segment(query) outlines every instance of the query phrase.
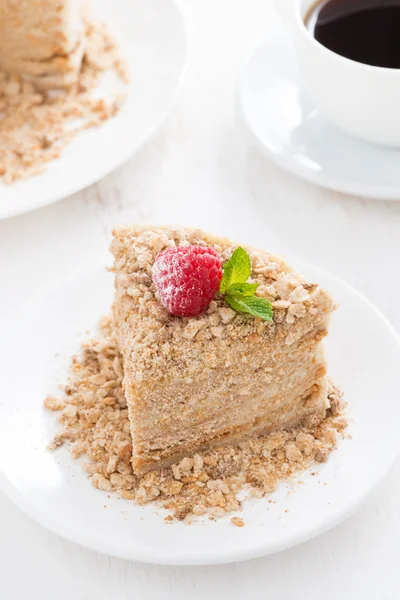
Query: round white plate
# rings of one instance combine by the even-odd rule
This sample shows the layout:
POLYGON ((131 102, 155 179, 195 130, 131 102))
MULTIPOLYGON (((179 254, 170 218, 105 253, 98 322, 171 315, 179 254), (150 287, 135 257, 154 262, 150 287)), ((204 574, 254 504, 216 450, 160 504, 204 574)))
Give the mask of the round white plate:
MULTIPOLYGON (((7 186, 0 182, 0 219, 5 218, 55 202, 84 188, 105 176, 122 164, 149 139, 163 121, 172 105, 182 84, 188 60, 188 45, 184 21, 175 0, 96 0, 93 4, 93 13, 107 23, 120 44, 122 53, 129 61, 131 72, 131 82, 129 86, 129 98, 120 113, 101 127, 80 134, 65 150, 60 159, 50 164, 43 174, 7 186)), ((104 86, 105 91, 113 89, 114 83, 106 80, 104 86)))
POLYGON ((273 36, 256 50, 242 73, 239 92, 241 108, 250 130, 264 152, 281 167, 306 180, 340 192, 381 200, 400 200, 400 150, 378 147, 359 141, 331 125, 321 117, 318 110, 301 87, 293 45, 289 35, 278 27, 273 36))
POLYGON ((66 382, 66 367, 88 328, 94 328, 99 316, 109 311, 112 295, 112 277, 99 265, 90 265, 78 272, 60 279, 27 300, 2 327, 1 367, 0 434, 0 487, 22 510, 44 526, 70 540, 98 551, 138 561, 169 564, 207 564, 237 561, 272 553, 309 539, 331 528, 350 515, 386 473, 398 454, 400 445, 398 430, 400 411, 398 392, 400 385, 400 345, 393 329, 381 314, 362 296, 340 280, 314 267, 300 264, 299 269, 334 293, 342 306, 334 316, 327 346, 331 374, 344 388, 351 410, 351 439, 343 440, 328 462, 317 466, 318 477, 306 473, 301 479, 306 483, 290 494, 284 484, 273 494, 274 504, 265 499, 247 501, 241 514, 246 526, 240 529, 231 524, 230 515, 216 522, 207 520, 202 524, 189 526, 179 522, 167 526, 162 519, 166 513, 151 506, 142 508, 93 488, 77 461, 73 460, 65 448, 50 453, 45 448, 57 430, 55 416, 41 406, 48 393, 60 393, 58 386, 66 382))

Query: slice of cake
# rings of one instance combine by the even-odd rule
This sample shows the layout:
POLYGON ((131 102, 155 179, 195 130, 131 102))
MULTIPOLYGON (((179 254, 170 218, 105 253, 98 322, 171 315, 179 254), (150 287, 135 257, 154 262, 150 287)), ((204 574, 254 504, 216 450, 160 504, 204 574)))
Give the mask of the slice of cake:
POLYGON ((242 249, 227 239, 222 239, 194 229, 123 226, 115 229, 111 249, 114 256, 115 284, 116 293, 113 308, 113 318, 123 359, 124 389, 129 409, 133 450, 133 465, 136 472, 141 473, 167 465, 210 446, 238 440, 254 432, 263 432, 305 424, 315 424, 323 418, 329 405, 327 398, 326 364, 321 340, 327 335, 330 313, 337 307, 330 294, 291 269, 281 258, 264 251, 246 247, 242 249), (238 263, 231 263, 238 256, 250 258, 248 270, 238 263), (170 310, 190 315, 194 305, 198 316, 174 316, 170 310), (188 256, 199 261, 195 269, 184 262, 188 256), (218 270, 218 261, 224 268, 223 281, 218 270), (181 246, 180 252, 167 250, 181 246), (215 280, 220 290, 215 292, 215 280), (189 301, 182 297, 184 291, 189 301))
POLYGON ((75 82, 80 68, 84 50, 84 27, 81 0, 27 0, 7 1, 0 3, 0 70, 15 73, 34 82, 38 86, 44 88, 68 87, 75 82))

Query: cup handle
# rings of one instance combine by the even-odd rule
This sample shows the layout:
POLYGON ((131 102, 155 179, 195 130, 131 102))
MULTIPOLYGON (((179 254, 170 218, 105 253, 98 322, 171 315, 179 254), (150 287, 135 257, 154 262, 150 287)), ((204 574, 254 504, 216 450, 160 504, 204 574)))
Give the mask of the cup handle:
POLYGON ((294 0, 274 0, 274 4, 277 11, 283 21, 287 27, 291 29, 294 27, 295 17, 295 5, 294 0))

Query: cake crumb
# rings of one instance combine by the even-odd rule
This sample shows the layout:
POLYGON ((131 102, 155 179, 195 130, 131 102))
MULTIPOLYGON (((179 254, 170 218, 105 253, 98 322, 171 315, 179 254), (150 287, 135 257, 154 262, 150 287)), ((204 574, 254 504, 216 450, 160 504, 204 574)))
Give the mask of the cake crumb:
POLYGON ((238 517, 233 517, 232 516, 231 521, 235 526, 240 528, 244 526, 245 525, 244 520, 238 517))
POLYGON ((61 400, 53 396, 48 396, 44 401, 44 405, 48 410, 53 411, 59 411, 65 408, 65 403, 61 400))
MULTIPOLYGON (((122 388, 122 368, 116 335, 109 318, 102 318, 100 325, 101 335, 84 343, 78 356, 73 357, 69 379, 65 386, 62 400, 49 395, 44 401, 44 406, 53 411, 60 411, 58 421, 62 423, 62 429, 48 446, 49 450, 55 450, 66 443, 74 459, 85 455, 86 461, 82 466, 94 487, 103 492, 114 493, 120 498, 143 505, 155 502, 158 507, 166 509, 171 513, 164 519, 167 524, 175 518, 188 524, 197 518, 206 517, 214 520, 241 509, 243 503, 239 495, 245 488, 248 498, 261 498, 272 493, 281 482, 298 482, 299 474, 316 463, 325 461, 346 431, 345 405, 339 392, 330 384, 330 394, 335 394, 335 409, 327 411, 327 417, 316 426, 307 426, 250 437, 237 444, 218 447, 184 458, 177 464, 139 476, 134 473, 131 462, 132 446, 127 405, 122 388)), ((230 522, 241 528, 244 524, 242 519, 234 516, 230 522)), ((276 504, 270 497, 267 503, 276 504)), ((319 475, 313 470, 310 475, 319 475)))

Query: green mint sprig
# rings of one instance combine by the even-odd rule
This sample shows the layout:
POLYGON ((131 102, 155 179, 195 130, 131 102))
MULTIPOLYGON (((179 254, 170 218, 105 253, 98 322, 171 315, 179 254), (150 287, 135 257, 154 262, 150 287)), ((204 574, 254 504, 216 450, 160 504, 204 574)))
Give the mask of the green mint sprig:
POLYGON ((251 262, 249 254, 243 248, 239 247, 234 251, 231 257, 223 266, 223 276, 220 284, 219 291, 224 295, 227 302, 235 311, 250 314, 269 322, 273 322, 273 309, 271 303, 266 299, 255 296, 255 293, 258 287, 259 283, 246 283, 251 274, 251 262))

